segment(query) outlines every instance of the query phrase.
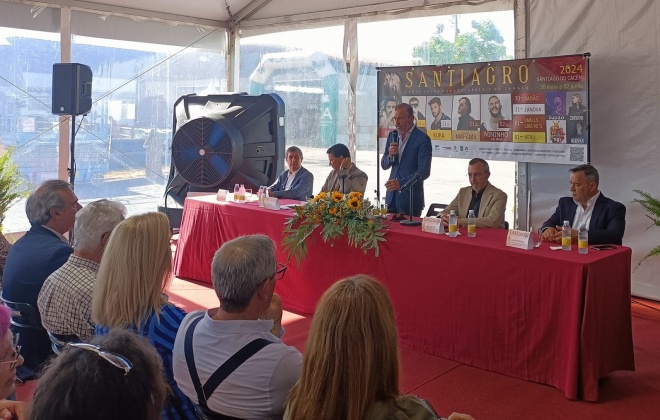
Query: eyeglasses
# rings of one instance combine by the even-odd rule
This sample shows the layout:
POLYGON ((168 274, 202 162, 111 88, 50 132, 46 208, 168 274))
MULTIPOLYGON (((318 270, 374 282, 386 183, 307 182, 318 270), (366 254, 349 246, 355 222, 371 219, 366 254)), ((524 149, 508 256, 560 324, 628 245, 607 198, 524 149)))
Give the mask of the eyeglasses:
POLYGON ((417 107, 420 105, 417 103, 411 103, 410 105, 413 107, 417 107))
POLYGON ((68 347, 69 346, 86 350, 90 351, 95 353, 107 361, 114 366, 124 371, 124 375, 128 375, 129 371, 133 368, 132 364, 128 359, 123 356, 116 353, 111 352, 103 350, 98 346, 93 344, 83 343, 68 343, 68 347))
POLYGON ((10 360, 0 360, 0 364, 9 364, 9 370, 13 370, 16 366, 18 360, 20 356, 21 347, 18 343, 20 335, 21 334, 17 333, 13 336, 12 345, 13 355, 8 355, 10 358, 10 360))
POLYGON ((273 278, 274 276, 276 280, 281 280, 283 277, 285 273, 287 268, 284 264, 280 263, 278 263, 278 270, 273 274, 273 278))
POLYGON ((484 172, 478 172, 474 173, 469 173, 465 175, 469 178, 479 177, 485 174, 484 172))

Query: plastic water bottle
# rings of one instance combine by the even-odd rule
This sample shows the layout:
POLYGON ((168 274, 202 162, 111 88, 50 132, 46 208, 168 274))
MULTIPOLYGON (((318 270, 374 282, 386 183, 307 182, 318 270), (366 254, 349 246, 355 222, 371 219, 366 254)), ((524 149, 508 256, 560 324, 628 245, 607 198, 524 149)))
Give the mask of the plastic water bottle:
POLYGON ((476 237, 476 217, 474 213, 474 210, 469 210, 467 221, 467 227, 468 237, 476 237))
POLYGON ((373 217, 379 217, 380 213, 379 202, 378 197, 375 197, 373 203, 372 213, 373 217))
POLYGON ((258 195, 258 199, 259 207, 264 207, 264 204, 265 198, 267 195, 267 190, 266 186, 260 186, 259 189, 258 195))
POLYGON ((450 210, 449 220, 449 224, 448 229, 450 238, 451 237, 456 237, 458 232, 458 220, 456 214, 454 210, 450 210))
POLYGON ((581 254, 587 254, 588 252, 588 230, 584 224, 583 224, 579 227, 578 234, 578 252, 581 254))
POLYGON ((239 203, 245 203, 246 197, 246 190, 244 184, 240 184, 239 193, 239 203))
POLYGON ((240 186, 239 184, 235 184, 234 191, 234 195, 233 199, 234 203, 240 203, 239 198, 240 200, 240 186))
POLYGON ((563 223, 562 230, 562 249, 565 251, 570 251, 571 249, 571 227, 569 223, 566 219, 563 223))

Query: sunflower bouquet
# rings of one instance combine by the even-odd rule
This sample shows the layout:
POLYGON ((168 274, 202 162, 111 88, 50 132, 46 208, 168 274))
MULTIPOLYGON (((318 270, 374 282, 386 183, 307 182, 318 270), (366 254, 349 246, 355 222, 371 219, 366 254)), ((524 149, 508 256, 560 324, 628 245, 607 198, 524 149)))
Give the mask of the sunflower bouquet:
POLYGON ((304 206, 296 207, 294 216, 285 222, 284 237, 282 243, 288 254, 289 259, 294 255, 299 265, 301 260, 307 253, 307 238, 320 226, 322 239, 326 244, 329 240, 332 246, 337 237, 346 235, 349 245, 363 250, 365 254, 372 249, 377 257, 379 253, 379 241, 385 241, 382 220, 372 217, 373 206, 368 200, 364 200, 362 193, 352 192, 348 195, 335 191, 329 193, 321 192, 304 206))

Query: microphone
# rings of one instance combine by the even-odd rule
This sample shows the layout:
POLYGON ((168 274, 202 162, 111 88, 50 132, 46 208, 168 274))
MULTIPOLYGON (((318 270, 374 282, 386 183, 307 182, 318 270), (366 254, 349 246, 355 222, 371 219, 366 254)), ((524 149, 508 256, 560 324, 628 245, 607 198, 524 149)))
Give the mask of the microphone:
POLYGON ((421 177, 422 176, 418 173, 415 173, 413 177, 407 182, 402 186, 400 187, 399 191, 400 193, 406 190, 416 183, 421 177))
MULTIPOLYGON (((399 143, 399 133, 396 129, 392 131, 392 139, 390 143, 390 144, 395 143, 399 143)), ((395 162, 397 160, 398 156, 399 155, 396 155, 390 158, 392 162, 395 162)))

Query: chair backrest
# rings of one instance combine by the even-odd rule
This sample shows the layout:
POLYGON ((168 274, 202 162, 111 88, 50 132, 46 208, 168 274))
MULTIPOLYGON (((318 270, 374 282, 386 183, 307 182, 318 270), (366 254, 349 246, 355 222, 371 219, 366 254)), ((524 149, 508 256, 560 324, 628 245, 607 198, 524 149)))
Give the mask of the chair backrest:
POLYGON ((56 334, 48 331, 48 335, 51 341, 51 347, 54 353, 60 355, 65 346, 69 343, 77 343, 82 341, 75 335, 66 335, 56 334))
POLYGON ((433 203, 429 206, 429 207, 426 214, 426 217, 432 217, 436 216, 439 212, 443 210, 448 206, 447 204, 433 203))
POLYGON ((510 230, 509 229, 510 226, 508 221, 504 221, 504 227, 506 230, 510 230))
POLYGON ((15 302, 8 300, 3 296, 1 298, 5 306, 11 310, 11 324, 17 327, 38 330, 43 330, 41 323, 40 316, 37 310, 31 305, 27 303, 15 302))

